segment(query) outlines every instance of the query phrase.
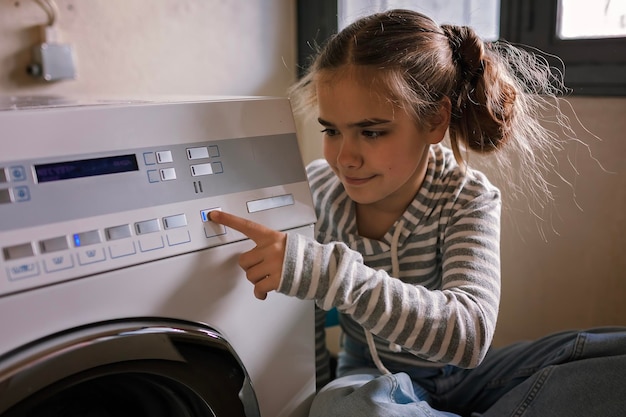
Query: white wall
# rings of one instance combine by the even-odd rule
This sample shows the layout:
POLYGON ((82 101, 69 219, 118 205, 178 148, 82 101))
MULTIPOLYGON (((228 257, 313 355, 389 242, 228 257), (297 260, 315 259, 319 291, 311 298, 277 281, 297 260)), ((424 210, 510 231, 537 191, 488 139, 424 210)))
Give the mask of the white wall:
POLYGON ((296 43, 295 26, 295 1, 284 0, 55 0, 59 10, 58 28, 61 43, 71 44, 74 48, 78 78, 73 81, 62 81, 50 84, 35 81, 24 72, 31 59, 31 47, 41 41, 38 26, 47 23, 47 15, 35 0, 0 0, 0 94, 113 95, 147 94, 276 95, 283 95, 295 76, 296 43))

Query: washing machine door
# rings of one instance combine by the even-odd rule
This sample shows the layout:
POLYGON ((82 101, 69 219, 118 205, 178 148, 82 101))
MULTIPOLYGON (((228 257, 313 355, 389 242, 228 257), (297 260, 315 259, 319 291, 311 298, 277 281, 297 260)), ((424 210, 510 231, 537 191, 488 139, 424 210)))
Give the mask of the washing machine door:
POLYGON ((175 416, 179 417, 232 416, 259 417, 259 411, 256 398, 247 373, 238 357, 226 340, 216 331, 195 323, 168 321, 143 320, 110 322, 90 325, 48 337, 0 357, 0 416, 5 417, 79 417, 96 417, 121 416, 144 417, 175 416))

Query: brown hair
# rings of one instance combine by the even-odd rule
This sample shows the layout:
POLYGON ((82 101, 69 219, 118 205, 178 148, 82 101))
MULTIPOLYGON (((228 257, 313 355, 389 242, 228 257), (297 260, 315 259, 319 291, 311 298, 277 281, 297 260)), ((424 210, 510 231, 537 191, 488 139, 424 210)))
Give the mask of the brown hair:
MULTIPOLYGON (((439 25, 429 18, 417 12, 406 10, 392 10, 361 18, 332 37, 319 52, 304 77, 290 88, 289 93, 296 114, 309 112, 317 106, 316 85, 322 75, 331 75, 348 66, 375 69, 375 73, 390 99, 412 115, 417 123, 428 123, 430 117, 439 109, 442 100, 450 100, 452 106, 449 130, 450 143, 458 162, 464 166, 468 150, 484 154, 493 153, 505 147, 513 149, 532 177, 529 182, 541 188, 533 193, 549 193, 549 187, 540 174, 547 163, 539 161, 538 154, 552 155, 559 142, 551 132, 542 127, 539 114, 551 98, 555 98, 565 90, 557 74, 553 73, 545 60, 505 42, 484 43, 473 29, 465 26, 439 25)), ((505 158, 501 164, 509 165, 505 158)))

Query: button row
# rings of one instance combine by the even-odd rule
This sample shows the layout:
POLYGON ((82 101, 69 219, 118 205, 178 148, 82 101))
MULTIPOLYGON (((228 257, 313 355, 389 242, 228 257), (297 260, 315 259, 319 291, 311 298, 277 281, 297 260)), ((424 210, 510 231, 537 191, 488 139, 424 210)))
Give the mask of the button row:
MULTIPOLYGON (((209 146, 186 148, 187 160, 193 160, 215 158, 220 156, 218 145, 213 145, 209 146)), ((163 151, 149 152, 143 152, 144 161, 146 165, 164 164, 173 162, 173 156, 171 150, 161 150, 163 151)))
MULTIPOLYGON (((101 231, 96 229, 71 235, 73 246, 77 248, 98 244, 103 242, 101 231)), ((13 260, 36 255, 31 242, 3 248, 3 253, 5 260, 13 260)), ((66 236, 60 236, 39 241, 39 248, 42 254, 51 253, 69 249, 69 243, 66 236)), ((132 236, 131 225, 125 224, 103 229, 107 241, 113 241, 127 238, 132 236)), ((134 230, 137 235, 144 235, 161 231, 161 224, 158 218, 139 222, 134 224, 134 230)), ((186 214, 179 214, 161 218, 165 230, 175 229, 187 226, 186 214)))

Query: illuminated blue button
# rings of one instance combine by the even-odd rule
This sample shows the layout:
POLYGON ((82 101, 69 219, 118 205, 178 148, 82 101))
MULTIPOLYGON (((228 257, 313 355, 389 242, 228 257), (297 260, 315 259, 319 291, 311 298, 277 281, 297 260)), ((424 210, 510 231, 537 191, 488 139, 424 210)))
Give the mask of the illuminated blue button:
POLYGON ((210 212, 212 211, 221 210, 221 208, 220 207, 217 207, 213 208, 200 211, 202 222, 210 222, 209 215, 210 212))
POLYGON ((100 233, 98 230, 91 230, 93 231, 84 232, 73 235, 73 240, 76 247, 86 246, 101 243, 102 241, 100 233))
POLYGON ((9 168, 9 175, 11 180, 14 181, 22 181, 26 180, 26 171, 24 167, 22 166, 13 166, 9 168))

